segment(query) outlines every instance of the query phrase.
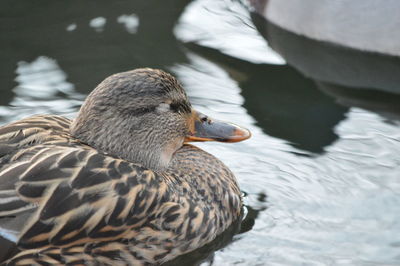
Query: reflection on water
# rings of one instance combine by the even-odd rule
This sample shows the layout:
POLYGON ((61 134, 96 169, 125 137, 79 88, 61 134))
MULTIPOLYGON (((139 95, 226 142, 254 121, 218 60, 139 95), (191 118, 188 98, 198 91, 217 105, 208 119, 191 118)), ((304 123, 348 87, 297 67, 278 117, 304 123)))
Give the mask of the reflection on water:
POLYGON ((111 5, 107 2, 84 5, 71 5, 66 1, 47 1, 46 5, 37 5, 21 1, 18 6, 4 5, 0 13, 0 21, 5 33, 0 36, 1 78, 0 114, 2 123, 35 113, 54 113, 72 116, 77 110, 84 96, 100 81, 110 74, 142 66, 157 67, 173 72, 182 81, 195 107, 216 118, 235 122, 250 129, 254 136, 248 141, 231 145, 216 143, 203 143, 198 145, 222 159, 233 171, 246 195, 244 199, 246 207, 244 221, 206 247, 178 260, 185 264, 222 265, 398 265, 400 261, 400 221, 399 211, 400 133, 398 121, 398 97, 377 91, 395 92, 398 77, 397 59, 389 58, 382 60, 349 52, 340 53, 328 46, 324 49, 313 46, 275 29, 264 32, 270 26, 248 14, 247 10, 237 1, 212 1, 208 0, 186 1, 171 0, 163 1, 150 0, 146 1, 117 1, 111 5), (331 68, 332 64, 321 58, 344 60, 352 71, 351 75, 341 68, 331 68), (271 50, 257 33, 256 28, 261 32, 268 42, 284 59, 271 50), (366 93, 361 87, 376 89, 366 93), (282 65, 285 59, 290 65, 282 65), (372 68, 375 62, 380 68, 372 68))
POLYGON ((316 80, 353 88, 366 88, 379 90, 394 93, 399 93, 400 74, 400 58, 387 56, 379 54, 364 52, 313 40, 287 31, 266 21, 254 13, 251 18, 260 32, 274 49, 284 56, 288 63, 297 69, 304 75, 316 80))
POLYGON ((135 14, 125 15, 125 14, 118 17, 117 20, 119 23, 124 24, 125 28, 126 28, 127 32, 133 34, 137 32, 139 24, 139 19, 137 15, 135 14))
POLYGON ((31 63, 21 61, 17 63, 16 76, 15 80, 18 84, 13 90, 14 96, 7 106, 0 106, 0 118, 3 123, 31 115, 36 114, 59 114, 68 115, 75 112, 82 102, 85 96, 79 93, 75 92, 73 84, 67 82, 67 75, 59 67, 56 61, 47 57, 40 56, 31 63))
POLYGON ((105 24, 106 26, 107 19, 103 17, 98 17, 91 19, 89 23, 89 26, 93 28, 97 32, 102 32, 104 29, 105 24))
POLYGON ((285 62, 283 58, 269 47, 258 33, 256 28, 252 24, 249 12, 243 7, 239 1, 224 0, 220 1, 208 0, 194 1, 188 5, 185 11, 179 19, 178 24, 174 32, 178 39, 184 42, 194 42, 206 46, 211 46, 218 49, 230 55, 255 63, 285 64, 285 62))
POLYGON ((317 82, 318 88, 325 93, 336 99, 336 102, 341 105, 351 107, 351 106, 358 107, 368 110, 372 111, 379 114, 383 117, 387 119, 387 122, 393 123, 400 124, 400 94, 395 94, 374 90, 369 90, 365 88, 361 88, 355 89, 342 86, 335 84, 326 83, 322 82, 317 82))
POLYGON ((85 96, 74 91, 74 85, 66 81, 66 75, 59 67, 56 61, 47 57, 42 56, 30 63, 22 61, 18 62, 16 72, 16 76, 15 80, 18 84, 13 90, 14 96, 7 106, 0 106, 0 118, 3 123, 7 122, 34 114, 39 114, 48 113, 69 115, 67 114, 75 113, 77 109, 81 104, 85 96))
POLYGON ((238 59, 224 54, 215 49, 207 48, 190 43, 186 47, 213 61, 223 68, 230 78, 237 82, 244 91, 241 92, 245 99, 244 106, 250 114, 257 120, 257 124, 269 135, 287 140, 290 144, 299 149, 315 153, 322 153, 325 147, 333 143, 338 138, 333 130, 334 126, 343 119, 347 109, 335 104, 333 99, 318 91, 315 83, 300 74, 292 68, 286 65, 285 66, 264 64, 256 64, 238 59))
POLYGON ((110 5, 107 1, 73 5, 65 1, 56 2, 47 0, 40 5, 34 5, 28 1, 15 5, 13 1, 6 0, 3 7, 0 11, 0 19, 2 30, 0 37, 0 50, 1 66, 0 77, 3 82, 3 96, 0 100, 0 105, 5 105, 12 99, 11 89, 16 85, 14 81, 16 64, 20 61, 30 62, 43 55, 55 59, 59 66, 68 74, 68 81, 72 83, 77 91, 86 94, 92 90, 101 80, 112 74, 134 68, 147 66, 163 68, 186 62, 186 57, 173 33, 174 26, 190 0, 169 0, 160 2, 159 0, 133 1, 118 1, 110 5), (100 19, 104 21, 103 32, 98 32, 90 26, 92 20, 100 19), (58 12, 65 9, 69 12, 58 12), (132 34, 128 30, 137 32, 132 34), (134 25, 134 19, 138 24, 134 25))

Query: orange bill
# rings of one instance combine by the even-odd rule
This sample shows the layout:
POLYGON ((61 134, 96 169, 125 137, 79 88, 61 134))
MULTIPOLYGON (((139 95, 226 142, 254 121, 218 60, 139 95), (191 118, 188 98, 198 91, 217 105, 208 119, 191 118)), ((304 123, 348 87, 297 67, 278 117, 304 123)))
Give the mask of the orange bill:
POLYGON ((193 109, 192 115, 189 121, 189 125, 190 131, 189 135, 185 137, 185 142, 198 141, 208 141, 231 142, 239 142, 250 138, 251 134, 249 130, 240 127, 231 123, 214 120, 203 114, 194 110, 193 109))

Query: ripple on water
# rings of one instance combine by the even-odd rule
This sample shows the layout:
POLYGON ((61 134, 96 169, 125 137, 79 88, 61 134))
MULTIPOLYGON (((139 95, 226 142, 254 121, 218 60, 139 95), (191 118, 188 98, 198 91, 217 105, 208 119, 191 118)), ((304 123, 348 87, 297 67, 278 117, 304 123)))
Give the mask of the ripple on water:
MULTIPOLYGON (((205 265, 398 265, 400 261, 400 214, 398 207, 400 203, 400 124, 398 120, 389 120, 376 113, 350 106, 346 108, 340 107, 330 98, 322 103, 336 108, 329 109, 338 112, 334 125, 328 127, 326 131, 335 137, 322 147, 320 152, 302 150, 296 143, 277 134, 273 136, 261 125, 277 125, 272 123, 261 124, 259 120, 264 118, 279 120, 282 116, 269 117, 267 113, 254 114, 245 108, 251 97, 269 104, 283 97, 291 97, 284 86, 278 88, 282 94, 276 95, 271 89, 276 85, 260 78, 271 72, 278 77, 274 81, 286 80, 288 71, 308 88, 312 82, 284 64, 284 60, 269 48, 253 26, 246 9, 237 1, 196 0, 189 4, 175 26, 174 37, 160 43, 164 55, 166 51, 176 51, 167 45, 176 44, 175 37, 182 42, 192 42, 212 48, 216 54, 239 60, 240 68, 197 53, 189 49, 182 49, 186 59, 163 66, 177 75, 184 85, 195 108, 215 118, 234 122, 251 130, 253 137, 248 141, 230 145, 218 143, 202 143, 196 144, 221 159, 236 175, 245 196, 247 220, 242 224, 241 233, 234 236, 231 243, 207 259, 205 265), (253 88, 267 93, 245 94, 244 81, 251 80, 256 83, 253 88), (260 72, 243 71, 249 67, 260 72)), ((68 72, 61 68, 55 59, 38 54, 33 61, 16 62, 16 87, 12 88, 14 95, 8 106, 0 106, 0 120, 4 123, 37 113, 49 113, 73 116, 85 96, 75 90, 75 84, 68 80, 68 72)), ((90 32, 108 39, 107 31, 116 23, 125 26, 124 34, 134 37, 140 35, 142 26, 149 25, 140 9, 124 11, 116 17, 102 20, 99 13, 94 15, 90 32)), ((146 63, 148 55, 133 62, 132 57, 113 59, 107 58, 113 66, 124 66, 123 71, 129 66, 146 63)), ((60 31, 71 37, 90 22, 60 25, 60 31)), ((293 106, 276 106, 277 113, 288 116, 306 107, 293 101, 293 106)), ((97 70, 98 58, 90 58, 89 52, 84 62, 72 62, 73 67, 82 64, 97 70)), ((135 41, 133 47, 137 52, 148 46, 150 38, 142 42, 130 38, 135 41)), ((308 134, 320 128, 293 128, 296 134, 308 134)), ((321 93, 310 93, 318 101, 321 93)), ((106 78, 95 76, 92 80, 106 78)), ((83 60, 79 55, 74 60, 83 60)), ((109 49, 121 47, 105 46, 109 49)), ((152 48, 158 57, 157 49, 152 48)), ((299 85, 298 90, 304 89, 299 85)))

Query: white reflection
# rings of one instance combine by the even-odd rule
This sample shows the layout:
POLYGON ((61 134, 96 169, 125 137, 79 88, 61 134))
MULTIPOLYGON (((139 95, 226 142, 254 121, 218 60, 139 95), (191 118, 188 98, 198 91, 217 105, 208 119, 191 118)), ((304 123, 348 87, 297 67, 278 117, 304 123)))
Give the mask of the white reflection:
POLYGON ((19 62, 16 71, 17 76, 15 80, 19 85, 12 90, 15 94, 14 99, 10 102, 10 106, 0 106, 0 117, 3 117, 2 122, 6 122, 35 114, 64 114, 69 115, 75 112, 82 102, 85 96, 75 91, 74 85, 68 82, 66 73, 61 69, 55 60, 45 56, 41 56, 31 62, 27 62, 23 61, 19 62))
POLYGON ((102 17, 95 17, 97 18, 93 18, 89 23, 89 26, 93 28, 98 32, 102 32, 106 23, 106 18, 102 17))
POLYGON ((132 34, 136 33, 139 25, 139 18, 136 14, 124 15, 126 14, 122 15, 117 18, 117 22, 123 24, 128 32, 132 34))
POLYGON ((174 31, 177 38, 185 42, 195 42, 202 45, 218 49, 227 54, 255 63, 285 64, 285 60, 268 46, 266 40, 261 37, 250 19, 248 10, 237 1, 233 1, 197 0, 188 5, 185 11, 182 15, 174 31))
POLYGON ((73 23, 69 25, 66 27, 66 30, 70 32, 76 30, 77 26, 77 24, 75 23, 73 23))

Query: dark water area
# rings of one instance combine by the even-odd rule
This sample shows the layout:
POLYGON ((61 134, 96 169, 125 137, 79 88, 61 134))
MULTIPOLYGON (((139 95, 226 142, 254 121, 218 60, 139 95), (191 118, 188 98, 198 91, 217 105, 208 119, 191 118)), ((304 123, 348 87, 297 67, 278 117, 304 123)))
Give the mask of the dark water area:
POLYGON ((361 52, 311 40, 286 31, 267 22, 241 2, 232 0, 94 1, 13 1, 5 0, 0 11, 0 124, 38 113, 50 113, 73 117, 87 94, 101 81, 111 74, 141 67, 161 68, 176 75, 186 89, 194 107, 200 111, 218 119, 234 122, 251 130, 254 137, 247 141, 235 144, 203 143, 197 145, 218 157, 233 170, 244 194, 245 205, 243 222, 237 224, 209 245, 171 264, 180 265, 400 265, 400 59, 377 54, 361 52))

